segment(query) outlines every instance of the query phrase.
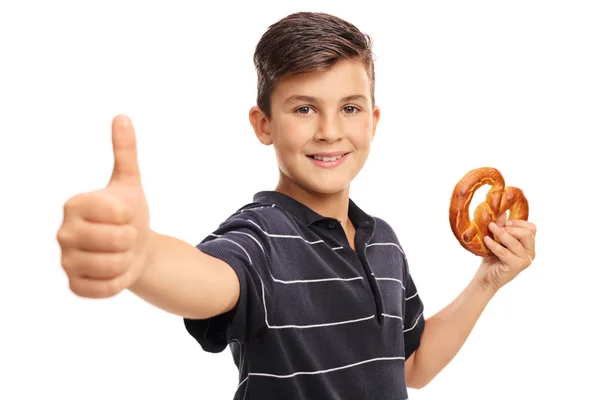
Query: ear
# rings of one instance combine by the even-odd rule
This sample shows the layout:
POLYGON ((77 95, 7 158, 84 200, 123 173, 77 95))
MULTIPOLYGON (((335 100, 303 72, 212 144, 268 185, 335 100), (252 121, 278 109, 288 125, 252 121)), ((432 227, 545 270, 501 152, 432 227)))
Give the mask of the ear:
POLYGON ((381 111, 379 106, 375 106, 372 113, 373 127, 372 135, 372 139, 371 140, 374 138, 378 124, 381 115, 381 111))
POLYGON ((255 106, 250 109, 249 114, 249 119, 252 126, 254 130, 256 136, 263 145, 270 146, 273 142, 270 129, 270 125, 267 117, 258 106, 255 106))

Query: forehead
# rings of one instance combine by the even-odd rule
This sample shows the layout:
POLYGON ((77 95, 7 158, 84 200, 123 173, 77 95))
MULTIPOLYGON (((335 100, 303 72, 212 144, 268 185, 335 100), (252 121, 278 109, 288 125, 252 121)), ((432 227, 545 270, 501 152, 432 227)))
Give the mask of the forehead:
POLYGON ((359 60, 344 60, 337 63, 326 70, 322 70, 284 77, 278 82, 273 91, 271 99, 275 102, 280 102, 293 95, 301 95, 316 97, 322 99, 335 98, 335 101, 344 96, 361 94, 369 98, 371 84, 367 70, 363 62, 359 60))

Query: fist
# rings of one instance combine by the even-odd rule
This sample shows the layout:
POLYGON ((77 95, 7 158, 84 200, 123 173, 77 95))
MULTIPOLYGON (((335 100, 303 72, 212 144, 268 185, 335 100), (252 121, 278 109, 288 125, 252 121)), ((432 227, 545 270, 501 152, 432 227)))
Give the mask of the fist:
POLYGON ((112 175, 106 187, 95 191, 74 196, 65 203, 63 221, 57 233, 57 240, 61 249, 61 264, 68 277, 71 290, 78 296, 92 298, 104 298, 114 296, 135 283, 143 271, 147 256, 148 239, 150 234, 148 205, 142 186, 137 157, 137 149, 134 129, 129 119, 124 116, 118 116, 113 120, 112 133, 114 164, 112 175))

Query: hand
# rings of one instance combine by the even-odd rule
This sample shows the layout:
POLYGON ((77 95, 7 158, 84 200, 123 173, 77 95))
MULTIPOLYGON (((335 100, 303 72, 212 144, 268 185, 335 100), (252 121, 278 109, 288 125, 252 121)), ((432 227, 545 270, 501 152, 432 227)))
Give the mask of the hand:
POLYGON ((535 237, 537 228, 533 223, 521 220, 506 220, 506 214, 503 214, 496 222, 489 225, 490 230, 500 243, 497 242, 488 236, 484 238, 485 244, 494 255, 483 258, 478 274, 483 284, 491 287, 495 290, 499 290, 503 286, 514 279, 520 273, 530 266, 535 258, 535 237))
POLYGON ((131 121, 126 116, 117 116, 112 122, 112 138, 114 158, 114 166, 112 175, 108 184, 105 188, 88 193, 76 195, 65 203, 63 222, 57 234, 57 238, 62 254, 62 266, 68 277, 71 290, 78 296, 92 298, 104 298, 113 296, 132 285, 139 277, 146 262, 148 242, 150 234, 148 205, 142 186, 137 157, 136 137, 131 121))

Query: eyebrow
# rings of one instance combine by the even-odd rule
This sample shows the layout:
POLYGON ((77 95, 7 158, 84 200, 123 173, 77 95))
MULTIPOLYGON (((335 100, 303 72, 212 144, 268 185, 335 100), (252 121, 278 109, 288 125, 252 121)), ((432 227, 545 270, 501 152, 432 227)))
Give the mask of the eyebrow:
MULTIPOLYGON (((285 103, 302 102, 314 103, 318 103, 319 99, 315 97, 311 96, 303 95, 290 95, 285 101, 285 103)), ((340 101, 342 102, 353 101, 358 100, 367 101, 367 99, 364 95, 358 94, 355 94, 343 97, 340 101)))

